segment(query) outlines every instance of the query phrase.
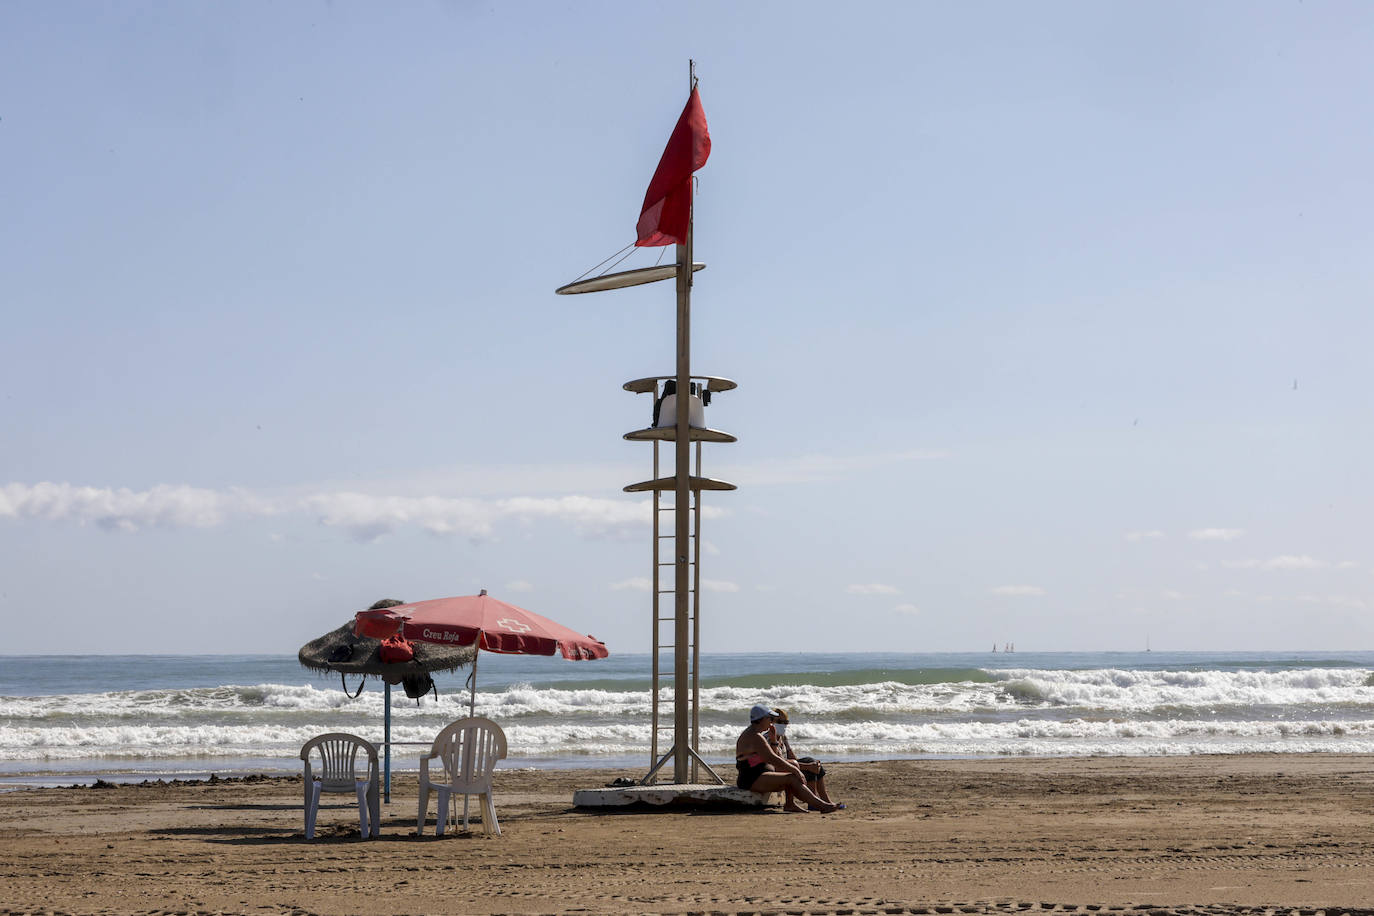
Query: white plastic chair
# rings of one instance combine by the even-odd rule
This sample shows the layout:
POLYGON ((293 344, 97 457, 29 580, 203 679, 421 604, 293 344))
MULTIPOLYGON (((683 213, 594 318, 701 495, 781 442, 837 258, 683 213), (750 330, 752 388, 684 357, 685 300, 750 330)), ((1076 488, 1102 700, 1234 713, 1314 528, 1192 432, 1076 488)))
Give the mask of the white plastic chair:
MULTIPOLYGON (((458 720, 445 727, 434 740, 430 752, 420 762, 417 835, 422 834, 427 812, 430 789, 438 792, 436 834, 442 836, 445 831, 451 797, 457 795, 478 795, 481 801, 484 833, 501 835, 491 794, 492 778, 496 762, 506 756, 507 744, 504 733, 496 723, 484 717, 470 717, 458 720), (444 782, 430 776, 430 761, 437 758, 442 762, 444 782)), ((467 809, 464 805, 463 828, 468 828, 467 809)))
POLYGON ((354 793, 358 803, 361 834, 364 839, 378 836, 380 827, 380 810, 378 754, 376 747, 364 739, 348 733, 328 733, 313 738, 302 747, 300 756, 304 763, 304 809, 306 838, 313 840, 321 792, 354 793), (366 778, 357 776, 359 751, 365 751, 368 763, 366 778), (313 756, 318 756, 320 766, 317 773, 313 765, 313 756))

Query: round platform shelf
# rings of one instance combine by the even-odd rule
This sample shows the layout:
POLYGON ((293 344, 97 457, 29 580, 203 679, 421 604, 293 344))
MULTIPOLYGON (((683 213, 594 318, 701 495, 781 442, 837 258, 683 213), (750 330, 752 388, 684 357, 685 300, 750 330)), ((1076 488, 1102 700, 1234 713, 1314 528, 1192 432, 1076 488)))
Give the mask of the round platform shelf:
MULTIPOLYGON (((607 274, 572 282, 556 289, 555 294, 569 295, 624 288, 675 278, 677 274, 677 264, 670 264, 607 274)), ((699 271, 705 268, 705 263, 694 261, 693 272, 699 271)))

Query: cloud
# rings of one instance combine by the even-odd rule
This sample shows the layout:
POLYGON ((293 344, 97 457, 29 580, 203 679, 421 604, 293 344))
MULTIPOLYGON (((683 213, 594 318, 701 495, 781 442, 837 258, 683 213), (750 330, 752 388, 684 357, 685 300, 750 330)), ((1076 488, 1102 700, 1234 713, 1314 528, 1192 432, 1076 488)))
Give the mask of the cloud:
POLYGON ((1164 532, 1159 530, 1143 530, 1139 531, 1127 531, 1124 536, 1127 541, 1136 542, 1147 540, 1162 539, 1165 537, 1164 532))
POLYGON ((611 591, 625 591, 627 590, 648 592, 652 590, 652 580, 647 577, 634 577, 613 583, 609 586, 611 591))
POLYGON ((882 584, 872 583, 874 584, 852 584, 846 587, 847 593, 857 595, 893 595, 900 594, 900 590, 893 586, 882 584))
POLYGON ((512 593, 521 592, 532 592, 536 587, 530 582, 523 580, 514 580, 506 583, 505 590, 512 593))
POLYGON ((1164 599, 1173 601, 1180 600, 1184 597, 1180 592, 1172 590, 1166 590, 1161 593, 1161 595, 1164 599))
POLYGON ((701 579, 702 590, 721 593, 734 593, 740 591, 739 585, 734 582, 722 580, 701 579))
POLYGON ((995 587, 989 590, 990 594, 998 596, 1042 596, 1047 593, 1042 587, 1031 585, 1008 585, 995 587))
MULTIPOLYGON (((160 484, 144 490, 79 486, 66 483, 43 482, 35 484, 12 483, 0 485, 0 519, 33 520, 90 524, 112 531, 134 532, 147 528, 214 528, 237 519, 312 514, 320 525, 343 529, 358 541, 369 542, 404 528, 416 528, 438 536, 459 535, 476 540, 492 539, 501 523, 527 524, 551 520, 569 525, 585 537, 625 537, 649 525, 652 513, 651 502, 643 499, 603 498, 574 495, 551 497, 518 496, 495 499, 464 497, 385 495, 349 491, 317 492, 298 497, 269 497, 238 488, 218 490, 175 484, 160 484)), ((701 517, 714 520, 730 514, 724 507, 703 506, 701 517)))
POLYGON ((1330 564, 1326 562, 1307 555, 1280 555, 1267 560, 1263 565, 1264 569, 1283 570, 1306 570, 1327 568, 1330 564))
MULTIPOLYGON (((1326 561, 1306 555, 1279 555, 1263 561, 1252 558, 1222 562, 1223 567, 1233 569, 1298 570, 1316 570, 1329 568, 1332 564, 1326 561)), ((1339 568, 1347 568, 1343 565, 1339 568)))
POLYGON ((1191 531, 1187 534, 1190 539, 1204 541, 1221 541, 1226 542, 1235 540, 1241 537, 1246 533, 1245 529, 1227 528, 1205 528, 1191 531))
POLYGON ((31 519, 74 522, 81 525, 92 524, 108 530, 135 531, 150 527, 179 528, 210 528, 221 524, 233 516, 274 514, 275 510, 268 502, 239 489, 219 491, 182 485, 161 484, 140 492, 124 488, 101 488, 49 482, 33 484, 9 483, 0 488, 0 518, 31 519))
MULTIPOLYGON (((503 521, 530 522, 538 520, 557 520, 571 524, 582 534, 594 536, 621 534, 650 523, 651 503, 644 500, 631 501, 580 496, 545 498, 521 497, 491 500, 456 497, 373 496, 359 493, 329 493, 309 496, 302 502, 325 526, 346 528, 356 540, 368 542, 403 527, 416 527, 435 535, 461 535, 477 540, 494 538, 496 524, 503 521)), ((704 506, 702 515, 712 515, 704 506)))
POLYGON ((773 458, 765 461, 743 465, 724 465, 721 473, 728 479, 744 483, 750 486, 759 486, 827 481, 883 467, 920 461, 940 460, 950 457, 949 451, 935 449, 914 449, 894 452, 884 452, 861 455, 813 455, 773 458))
POLYGON ((1361 598, 1343 595, 1326 595, 1303 594, 1293 597, 1296 602, 1304 604, 1325 604, 1337 607, 1354 610, 1363 610, 1367 609, 1367 603, 1361 598))
POLYGON ((893 608, 894 612, 904 615, 915 616, 920 613, 919 609, 916 605, 907 603, 897 605, 893 608))

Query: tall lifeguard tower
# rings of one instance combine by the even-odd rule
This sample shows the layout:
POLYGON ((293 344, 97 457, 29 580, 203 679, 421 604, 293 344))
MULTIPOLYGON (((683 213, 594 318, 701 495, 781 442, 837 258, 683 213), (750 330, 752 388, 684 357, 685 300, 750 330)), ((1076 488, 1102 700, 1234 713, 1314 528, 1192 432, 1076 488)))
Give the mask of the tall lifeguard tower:
POLYGON ((676 245, 674 264, 604 274, 572 282, 555 291, 563 295, 623 288, 673 278, 677 289, 676 373, 625 382, 624 390, 653 396, 650 424, 625 434, 624 439, 653 443, 652 478, 625 486, 626 493, 652 492, 652 729, 649 771, 640 783, 654 783, 665 764, 671 759, 673 784, 693 784, 702 768, 720 785, 724 782, 699 755, 700 545, 702 491, 735 490, 735 485, 702 475, 702 443, 734 443, 734 435, 707 427, 704 413, 714 395, 736 388, 734 381, 714 376, 693 376, 690 363, 690 297, 694 273, 706 265, 693 261, 692 202, 692 172, 704 165, 711 148, 692 66, 690 95, 648 189, 637 228, 638 239, 631 248, 676 245), (660 446, 673 443, 673 475, 662 476, 660 446), (662 669, 661 654, 671 648, 673 660, 671 682, 662 669), (671 729, 661 706, 670 687, 672 698, 671 729))
MULTIPOLYGON (((703 768, 720 784, 724 781, 699 757, 699 662, 701 594, 701 492, 734 490, 736 485, 702 474, 702 443, 729 443, 737 440, 732 434, 707 427, 704 416, 713 394, 734 389, 737 383, 725 378, 685 374, 637 379, 622 386, 629 392, 653 394, 654 407, 651 426, 624 434, 625 439, 653 443, 653 478, 626 486, 624 492, 652 492, 652 612, 653 618, 651 767, 643 782, 652 782, 669 758, 675 759, 674 782, 699 782, 699 768, 703 768), (661 737, 667 729, 659 707, 667 685, 661 663, 662 650, 673 648, 674 665, 672 682, 674 705, 670 749, 660 756, 661 737), (674 443, 675 471, 672 476, 660 476, 660 447, 665 441, 674 443), (677 778, 677 750, 684 746, 691 761, 689 780, 677 778), (685 427, 680 422, 684 407, 688 418, 685 427), (663 524, 666 516, 672 518, 671 526, 663 524), (684 398, 677 394, 685 389, 690 393, 684 398), (665 558, 664 547, 672 547, 665 558), (662 533, 668 526, 673 534, 662 533)), ((682 326, 679 322, 679 340, 682 344, 682 326)))

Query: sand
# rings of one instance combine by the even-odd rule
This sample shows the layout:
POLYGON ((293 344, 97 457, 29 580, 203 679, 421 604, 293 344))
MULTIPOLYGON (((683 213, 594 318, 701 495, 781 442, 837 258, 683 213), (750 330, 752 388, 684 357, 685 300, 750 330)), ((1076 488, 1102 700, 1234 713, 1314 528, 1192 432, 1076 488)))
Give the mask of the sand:
POLYGON ((602 771, 498 771, 497 804, 504 835, 414 836, 414 777, 398 780, 378 841, 360 840, 354 809, 337 796, 320 813, 320 837, 303 839, 299 779, 275 778, 144 786, 28 790, 0 795, 0 912, 102 913, 1015 913, 1040 911, 1126 913, 1345 913, 1374 916, 1374 759, 1349 756, 1268 755, 1130 759, 1032 759, 881 762, 833 766, 832 793, 850 809, 831 815, 702 811, 606 814, 571 808, 573 789, 598 786, 623 773, 602 771))

